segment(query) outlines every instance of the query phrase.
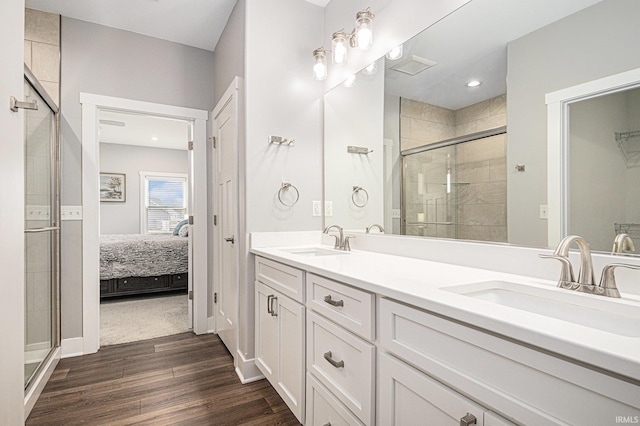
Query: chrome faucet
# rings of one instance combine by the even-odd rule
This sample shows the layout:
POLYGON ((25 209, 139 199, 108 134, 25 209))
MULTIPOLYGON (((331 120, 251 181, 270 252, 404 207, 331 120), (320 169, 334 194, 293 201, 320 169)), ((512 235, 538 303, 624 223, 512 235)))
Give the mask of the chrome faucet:
MULTIPOLYGON (((595 286, 594 279, 593 268, 591 254, 588 243, 581 237, 577 236, 567 236, 560 242, 553 255, 538 255, 542 258, 550 258, 558 260, 562 262, 562 268, 557 287, 591 294, 617 298, 621 297, 615 281, 614 270, 618 267, 622 267, 640 270, 640 265, 635 265, 615 263, 607 265, 603 268, 601 278, 599 284, 595 286), (569 248, 574 241, 577 244, 581 254, 580 269, 577 282, 575 281, 571 263, 568 258, 569 248)), ((616 248, 621 248, 630 243, 633 248, 633 243, 627 234, 621 234, 616 237, 614 244, 614 255, 616 248)))
POLYGON ((371 229, 376 228, 378 228, 381 233, 383 233, 385 232, 384 227, 378 224, 372 224, 366 228, 366 233, 370 233, 371 229))
POLYGON ((621 233, 616 235, 613 245, 612 251, 611 255, 617 255, 628 252, 634 252, 635 250, 633 241, 629 235, 625 233, 621 233))
POLYGON ((349 239, 356 237, 354 236, 345 236, 341 227, 337 225, 330 225, 323 230, 323 233, 333 236, 335 239, 334 249, 346 251, 351 251, 350 246, 349 239), (337 229, 340 235, 333 235, 329 234, 329 231, 334 228, 337 229))

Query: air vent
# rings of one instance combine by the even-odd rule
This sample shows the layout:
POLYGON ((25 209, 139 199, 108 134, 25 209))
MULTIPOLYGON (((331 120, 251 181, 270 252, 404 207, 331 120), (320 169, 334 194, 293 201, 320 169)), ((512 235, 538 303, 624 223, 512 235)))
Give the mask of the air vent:
POLYGON ((393 70, 407 74, 413 76, 434 66, 438 63, 415 55, 412 55, 405 60, 391 67, 393 70))

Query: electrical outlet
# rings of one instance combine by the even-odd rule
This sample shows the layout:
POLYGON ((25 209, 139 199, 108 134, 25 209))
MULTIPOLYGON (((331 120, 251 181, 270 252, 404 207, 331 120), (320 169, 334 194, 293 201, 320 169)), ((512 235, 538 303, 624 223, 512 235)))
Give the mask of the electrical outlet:
POLYGON ((548 206, 546 205, 540 205, 539 208, 539 218, 542 219, 548 219, 548 206))
POLYGON ((333 215, 333 202, 331 201, 325 201, 325 217, 329 217, 333 215))
POLYGON ((321 201, 312 201, 312 216, 317 217, 321 216, 321 205, 322 205, 321 201))
POLYGON ((401 218, 400 209, 392 209, 391 211, 391 215, 392 219, 399 219, 401 218))

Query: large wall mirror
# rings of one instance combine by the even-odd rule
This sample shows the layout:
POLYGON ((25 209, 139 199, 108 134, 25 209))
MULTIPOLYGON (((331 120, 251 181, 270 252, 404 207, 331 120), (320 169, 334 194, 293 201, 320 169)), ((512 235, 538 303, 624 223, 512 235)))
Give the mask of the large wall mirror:
MULTIPOLYGON (((640 2, 636 0, 473 0, 402 45, 401 57, 394 50, 325 95, 325 225, 336 223, 353 232, 363 232, 374 223, 383 226, 385 233, 496 242, 548 248, 558 243, 549 232, 549 212, 547 190, 550 177, 548 170, 548 125, 545 95, 640 67, 640 27, 636 21, 640 14, 640 2)), ((594 251, 610 251, 617 232, 640 226, 640 182, 632 176, 640 176, 640 162, 626 159, 620 138, 626 138, 625 149, 640 152, 640 105, 638 90, 630 90, 572 107, 564 130, 569 136, 567 152, 571 183, 565 196, 573 205, 567 231, 578 232, 590 242, 594 251), (598 197, 593 196, 594 176, 600 176, 598 197)), ((640 235, 632 235, 636 246, 640 252, 640 235)))

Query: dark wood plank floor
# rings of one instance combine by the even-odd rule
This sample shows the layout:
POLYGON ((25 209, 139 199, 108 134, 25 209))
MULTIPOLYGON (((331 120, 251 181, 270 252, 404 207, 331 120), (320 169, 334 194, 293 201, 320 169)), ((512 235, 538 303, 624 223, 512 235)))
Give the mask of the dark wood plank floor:
POLYGON ((132 424, 167 425, 299 425, 298 421, 265 379, 242 386, 234 371, 232 358, 218 337, 214 335, 196 336, 189 332, 177 335, 102 348, 97 354, 61 360, 27 420, 26 425, 52 425, 93 424, 126 425, 132 424))

